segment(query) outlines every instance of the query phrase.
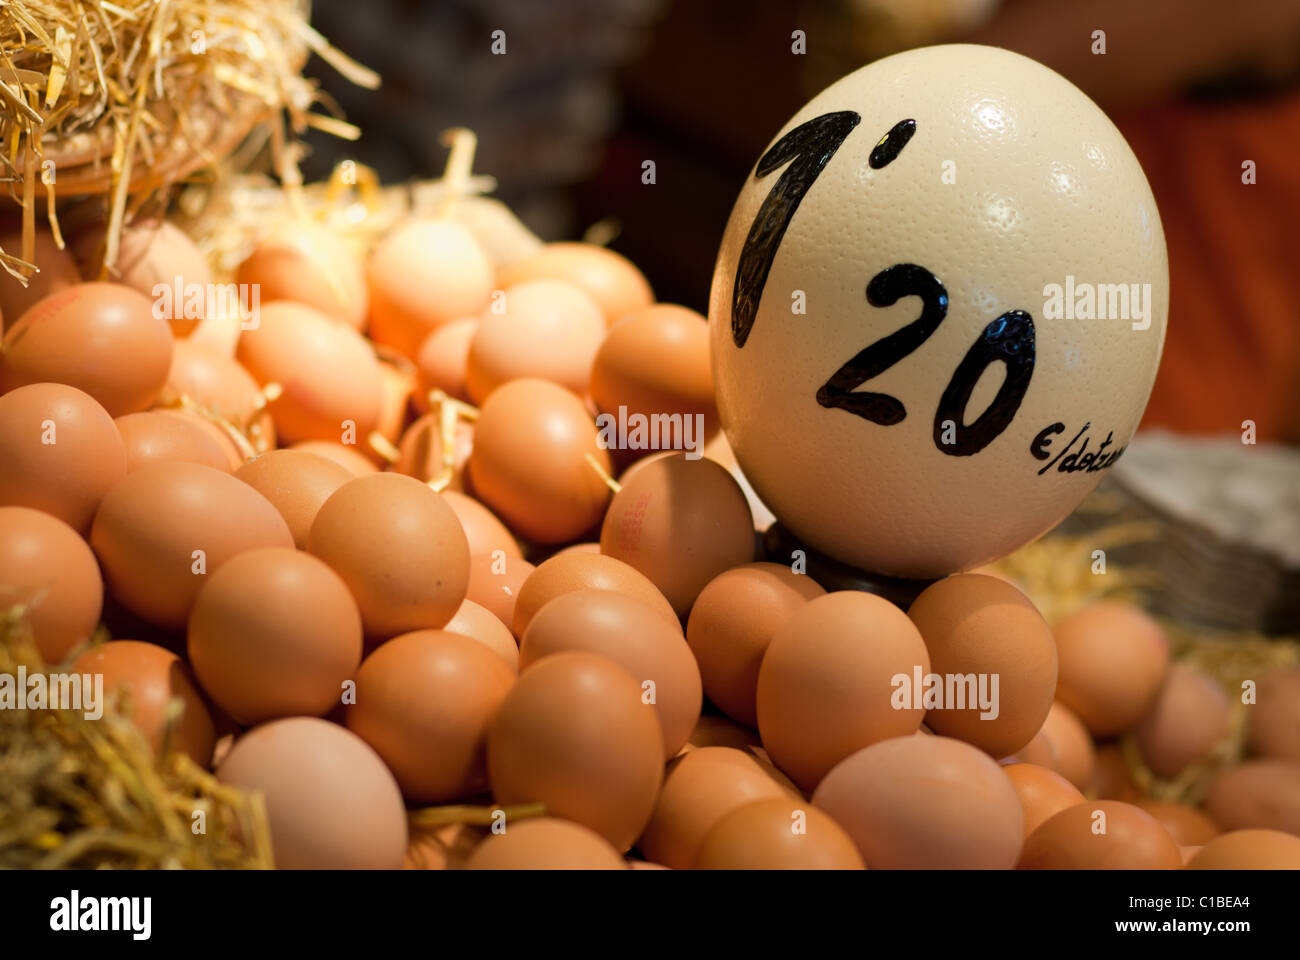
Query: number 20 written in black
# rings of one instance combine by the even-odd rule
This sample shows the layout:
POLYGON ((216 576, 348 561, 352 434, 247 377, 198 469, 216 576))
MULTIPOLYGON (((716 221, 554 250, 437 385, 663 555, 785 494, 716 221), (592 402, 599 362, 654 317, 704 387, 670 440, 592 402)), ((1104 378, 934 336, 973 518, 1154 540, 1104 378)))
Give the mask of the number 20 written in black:
MULTIPOLYGON (((1010 310, 988 324, 959 364, 942 395, 934 416, 933 439, 941 453, 966 457, 982 450, 1011 424, 1024 398, 1035 364, 1035 329, 1031 315, 1021 310, 1010 310), (1005 378, 993 400, 973 424, 962 423, 969 399, 985 369, 1000 359, 1006 366, 1005 378)), ((765 153, 754 170, 758 180, 786 166, 756 213, 738 261, 732 300, 732 336, 737 348, 743 348, 752 329, 772 262, 802 198, 861 118, 855 111, 839 111, 818 116, 792 129, 765 153)), ((917 349, 937 330, 948 312, 948 293, 936 274, 917 264, 899 263, 878 272, 867 285, 866 297, 871 306, 886 307, 911 294, 922 300, 919 318, 859 351, 832 374, 817 392, 817 401, 825 408, 838 408, 884 427, 903 422, 908 412, 901 400, 886 394, 855 390, 917 349)), ((915 132, 915 121, 908 119, 895 124, 875 145, 867 162, 878 170, 894 160, 915 132)))

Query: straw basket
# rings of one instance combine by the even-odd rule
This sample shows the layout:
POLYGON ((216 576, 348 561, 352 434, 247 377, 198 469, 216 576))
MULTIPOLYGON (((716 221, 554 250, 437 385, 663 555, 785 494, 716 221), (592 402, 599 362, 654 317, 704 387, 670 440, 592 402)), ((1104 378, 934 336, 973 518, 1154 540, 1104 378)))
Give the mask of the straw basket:
POLYGON ((313 126, 353 140, 358 129, 337 118, 311 111, 320 98, 316 87, 299 73, 313 51, 356 83, 375 88, 379 77, 339 53, 308 25, 308 0, 6 0, 0 7, 0 177, 10 185, 5 202, 23 209, 25 257, 0 252, 0 263, 12 273, 29 274, 32 226, 41 199, 57 242, 61 241, 55 198, 102 195, 109 227, 108 262, 114 260, 119 229, 137 210, 181 180, 228 157, 255 129, 266 132, 281 173, 293 164, 288 137, 313 126))

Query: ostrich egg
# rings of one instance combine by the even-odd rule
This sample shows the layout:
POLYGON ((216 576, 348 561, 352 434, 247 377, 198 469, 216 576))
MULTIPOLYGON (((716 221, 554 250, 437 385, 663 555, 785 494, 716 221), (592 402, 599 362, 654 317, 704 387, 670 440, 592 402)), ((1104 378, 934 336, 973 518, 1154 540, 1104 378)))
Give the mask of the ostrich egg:
POLYGON ((1145 407, 1162 352, 1168 303, 1168 264, 1159 213, 1139 163, 1115 126, 1092 101, 1063 77, 1032 60, 998 48, 944 44, 890 56, 852 73, 817 95, 788 122, 757 161, 734 206, 719 251, 710 297, 711 355, 721 421, 744 474, 774 515, 806 545, 864 570, 900 577, 938 577, 1001 557, 1056 525, 1098 484, 1128 444, 1145 407))

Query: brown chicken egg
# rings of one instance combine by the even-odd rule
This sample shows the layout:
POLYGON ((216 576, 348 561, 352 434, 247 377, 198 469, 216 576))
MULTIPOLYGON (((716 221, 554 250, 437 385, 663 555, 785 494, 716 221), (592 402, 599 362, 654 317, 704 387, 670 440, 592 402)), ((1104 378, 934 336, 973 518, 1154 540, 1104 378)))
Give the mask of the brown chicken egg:
POLYGON ((686 742, 701 713, 702 689, 698 668, 678 624, 663 616, 650 604, 623 593, 607 590, 575 590, 551 600, 532 617, 520 643, 520 671, 525 673, 543 658, 568 650, 585 650, 608 658, 631 674, 641 688, 643 701, 653 705, 661 725, 665 760, 674 756, 686 742))
POLYGON ((1220 773, 1211 781, 1205 801, 1205 810, 1227 830, 1262 829, 1282 831, 1300 836, 1300 762, 1276 759, 1261 759, 1248 761, 1220 773))
POLYGON ((1300 669, 1278 670, 1267 674, 1259 680, 1256 693, 1256 702, 1247 706, 1247 746, 1250 751, 1261 756, 1300 762, 1300 669))
POLYGON ((683 754, 668 765, 653 815, 637 845, 643 854, 662 865, 679 869, 690 869, 706 835, 723 817, 740 806, 762 799, 789 797, 790 793, 764 770, 751 754, 735 748, 718 746, 695 749, 683 754))
POLYGON ((238 268, 237 283, 259 285, 261 302, 290 301, 306 305, 357 330, 363 329, 369 307, 366 279, 360 258, 346 240, 324 225, 307 219, 279 224, 263 238, 238 268))
POLYGON ((697 440, 702 443, 717 432, 719 426, 711 374, 707 319, 686 308, 669 304, 657 304, 632 311, 613 324, 600 346, 590 371, 590 391, 599 411, 617 415, 621 407, 630 415, 678 415, 682 417, 702 417, 703 428, 697 440))
POLYGON ((72 663, 70 673, 103 675, 103 690, 106 697, 126 695, 130 703, 128 716, 157 753, 163 750, 184 752, 203 769, 208 766, 217 739, 212 717, 188 667, 177 655, 160 646, 133 640, 116 640, 89 648, 72 663), (169 703, 177 697, 182 705, 179 717, 169 729, 169 703))
POLYGON ((721 817, 702 840, 694 864, 695 868, 707 870, 865 870, 865 865, 850 836, 830 817, 801 798, 785 796, 756 801, 739 806, 721 817))
POLYGON ((758 725, 755 701, 760 664, 775 632, 803 605, 827 592, 807 575, 795 573, 787 566, 771 563, 754 563, 732 568, 709 581, 692 606, 685 636, 698 662, 706 696, 727 715, 753 728, 758 725))
POLYGON ((1228 732, 1230 706, 1227 694, 1218 680, 1201 669, 1185 664, 1174 663, 1170 666, 1160 689, 1134 731, 1141 754, 1148 767, 1159 777, 1172 778, 1192 763, 1204 758, 1228 732))
POLYGON ((1108 601, 1086 607, 1054 625, 1059 661, 1057 699, 1073 710, 1095 736, 1112 736, 1134 727, 1156 698, 1170 661, 1169 642, 1159 624, 1137 607, 1108 601))
POLYGON ((151 624, 175 633, 184 630, 194 598, 208 576, 238 554, 259 547, 293 547, 290 529, 274 506, 260 493, 227 473, 193 463, 159 462, 142 467, 124 478, 106 494, 94 519, 89 541, 101 564, 108 589, 123 606, 151 624))
POLYGON ((486 554, 499 550, 508 558, 521 559, 523 555, 517 542, 509 530, 490 510, 477 500, 459 491, 447 490, 442 495, 445 501, 454 511, 464 530, 468 541, 471 555, 486 554))
MULTIPOLYGON (((206 314, 207 294, 214 277, 207 260, 189 235, 170 221, 152 219, 125 226, 121 231, 116 262, 104 278, 132 288, 166 307, 162 312, 177 337, 186 336, 206 314), (159 285, 168 289, 160 297, 159 285), (176 286, 178 278, 181 284, 178 298, 176 286), (195 290, 202 292, 200 296, 193 296, 195 290)), ((81 232, 73 242, 73 253, 85 277, 95 277, 104 257, 105 229, 99 227, 81 232)))
POLYGON ((466 599, 445 627, 446 631, 467 636, 481 643, 498 655, 508 664, 513 672, 517 673, 519 665, 519 650, 514 636, 498 617, 486 608, 470 599, 466 599))
POLYGON ((345 469, 353 477, 363 476, 380 472, 378 467, 365 454, 361 453, 359 445, 350 445, 324 440, 309 440, 292 444, 287 449, 305 453, 326 459, 345 469))
POLYGON ((1099 799, 1110 799, 1137 804, 1146 798, 1146 791, 1138 786, 1134 779, 1132 771, 1120 747, 1114 743, 1108 743, 1097 746, 1095 756, 1095 772, 1089 791, 1099 799))
POLYGON ((1233 870, 1254 870, 1275 869, 1300 870, 1300 837, 1275 830, 1247 829, 1224 833, 1207 842, 1192 857, 1186 865, 1188 869, 1233 870))
POLYGON ((167 378, 166 391, 193 401, 208 412, 229 422, 238 429, 246 431, 251 438, 262 442, 266 448, 274 447, 276 440, 274 425, 257 381, 232 357, 226 356, 208 347, 184 340, 174 342, 172 364, 167 378))
POLYGON ((520 675, 491 724, 488 736, 488 771, 493 793, 499 804, 542 802, 551 815, 581 823, 599 833, 620 852, 626 851, 643 831, 651 816, 663 776, 663 742, 654 708, 643 702, 640 684, 626 671, 609 660, 584 651, 568 651, 548 656, 520 675))
POLYGON ((515 605, 522 586, 536 567, 521 558, 513 558, 503 552, 472 555, 469 566, 469 578, 466 597, 486 608, 509 629, 514 620, 515 605))
POLYGON ((393 638, 370 653, 356 674, 356 701, 346 709, 346 725, 379 753, 398 781, 404 796, 413 803, 442 803, 472 795, 485 787, 485 756, 487 727, 516 678, 501 657, 470 637, 439 630, 420 630, 393 638))
MULTIPOLYGON (((32 275, 26 287, 14 280, 7 278, 0 283, 0 330, 7 330, 34 304, 51 295, 80 283, 82 278, 71 251, 58 246, 48 228, 38 226, 34 234, 35 243, 33 257, 39 271, 32 275)), ((22 233, 20 229, 0 234, 0 247, 10 254, 22 256, 22 233)))
POLYGON ((364 339, 354 330, 309 307, 283 300, 261 305, 257 328, 244 330, 239 339, 236 358, 261 385, 278 384, 281 392, 267 405, 282 443, 306 440, 363 443, 380 420, 382 392, 380 365, 364 339))
POLYGON ((0 505, 26 506, 52 514, 82 533, 88 528, 105 493, 126 475, 127 457, 123 440, 113 420, 100 404, 83 391, 62 384, 46 383, 24 386, 0 396, 0 482, 0 505))
POLYGON ((474 850, 466 864, 468 870, 620 870, 628 868, 621 855, 598 833, 578 823, 549 817, 524 818, 515 823, 506 825, 504 832, 488 836, 474 850))
POLYGON ((806 795, 789 777, 774 765, 755 732, 719 715, 703 714, 687 743, 679 753, 679 757, 698 749, 713 746, 728 746, 740 750, 753 758, 771 779, 775 781, 792 795, 802 796, 806 795))
POLYGON ((452 397, 464 401, 470 400, 466 385, 470 347, 479 325, 478 317, 467 317, 451 321, 431 332, 422 342, 415 358, 418 375, 418 386, 415 396, 415 405, 422 413, 429 409, 428 395, 431 390, 441 390, 452 397))
POLYGON ((210 439, 223 452, 226 470, 233 472, 247 460, 244 453, 246 445, 236 442, 235 436, 237 431, 223 422, 218 422, 196 409, 185 407, 162 410, 170 415, 180 419, 210 439))
POLYGON ((503 286, 544 279, 565 281, 582 288, 600 305, 607 322, 611 324, 629 312, 650 305, 654 298, 649 284, 642 273, 627 259, 614 251, 594 244, 569 242, 548 244, 532 256, 503 267, 498 282, 503 286))
POLYGON ((464 227, 447 220, 413 220, 397 227, 381 240, 370 256, 367 279, 370 301, 369 330, 372 337, 414 359, 423 340, 437 328, 457 318, 476 314, 487 304, 494 280, 494 269, 480 245, 464 227))
POLYGON ((245 726, 289 716, 322 716, 339 704, 345 682, 351 679, 362 659, 362 625, 357 607, 345 584, 329 567, 311 555, 287 548, 264 548, 243 552, 212 573, 198 592, 188 622, 188 656, 203 689, 237 722, 245 726))
POLYGON ((873 869, 1009 869, 1015 865, 1024 839, 1024 816, 1018 794, 1001 767, 975 746, 943 736, 902 736, 878 742, 843 759, 823 778, 812 797, 813 804, 826 812, 849 833, 867 866, 873 869))
POLYGON ((704 713, 700 718, 681 752, 683 754, 699 748, 714 746, 732 747, 755 755, 763 749, 757 731, 741 725, 723 716, 704 713))
POLYGON ((755 549, 753 518, 743 492, 728 470, 707 459, 692 460, 679 453, 648 465, 617 492, 602 523, 600 542, 603 553, 624 561, 648 577, 664 594, 680 617, 685 618, 699 593, 710 580, 728 569, 753 561, 755 549))
POLYGON ((0 506, 0 611, 9 611, 16 605, 23 606, 22 623, 46 663, 57 664, 90 639, 98 624, 103 602, 103 584, 94 555, 76 530, 52 515, 26 507, 0 506))
POLYGON ((902 695, 893 678, 902 677, 911 681, 918 669, 922 676, 930 671, 929 657, 919 631, 901 610, 882 598, 862 592, 841 591, 810 600, 793 613, 772 637, 759 671, 756 695, 756 712, 761 739, 773 762, 805 790, 811 790, 839 761, 877 741, 914 734, 924 718, 924 710, 902 695))
POLYGON ((84 283, 64 289, 36 303, 5 333, 0 361, 0 393, 33 383, 64 383, 89 393, 114 417, 147 409, 155 400, 166 383, 172 360, 173 340, 167 322, 155 316, 149 298, 127 287, 108 283, 84 283))
POLYGON ((1166 803, 1147 800, 1136 804, 1160 822, 1179 846, 1201 846, 1207 843, 1222 832, 1221 827, 1206 813, 1193 807, 1178 803, 1166 803))
MULTIPOLYGON (((1060 764, 1054 748, 1040 729, 1026 746, 1011 756, 1000 760, 1004 765, 1012 763, 1025 763, 1041 766, 1054 772, 1060 773, 1060 764)), ((922 730, 929 730, 922 724, 922 730)))
POLYGON ((373 748, 344 727, 316 717, 295 717, 262 724, 239 737, 217 771, 218 780, 242 790, 261 793, 266 803, 275 866, 282 869, 399 869, 402 865, 408 845, 407 815, 397 783, 373 748))
POLYGON ((183 462, 200 464, 225 472, 232 472, 229 453, 213 436, 190 419, 166 410, 152 410, 122 416, 114 420, 127 452, 128 473, 148 464, 160 462, 183 462))
POLYGON ((1051 630, 1032 602, 1020 591, 1001 579, 975 574, 958 574, 939 580, 920 593, 907 612, 920 631, 930 656, 932 670, 939 679, 969 677, 974 681, 939 687, 936 707, 928 710, 925 723, 937 734, 957 738, 976 745, 998 759, 1025 747, 1041 727, 1051 706, 1057 678, 1057 653, 1051 630))
POLYGON ((561 551, 538 566, 527 578, 519 590, 514 608, 513 629, 516 636, 522 637, 532 619, 541 608, 561 594, 587 589, 614 591, 633 597, 654 607, 675 627, 680 627, 676 614, 656 586, 635 569, 619 560, 598 553, 561 551))
POLYGON ((1044 767, 1022 762, 1004 765, 1003 770, 1015 789, 1021 804, 1025 819, 1024 831, 1026 836, 1047 819, 1064 809, 1084 802, 1084 795, 1066 779, 1054 771, 1044 767))
POLYGON ((1087 791, 1093 784, 1098 761, 1097 753, 1091 735, 1075 713, 1059 701, 1054 701, 1039 733, 1054 762, 1049 765, 1081 791, 1087 791))
POLYGON ((605 333, 605 321, 599 306, 580 288, 560 281, 544 280, 520 284, 504 290, 482 314, 468 353, 465 386, 471 400, 479 405, 503 383, 527 376, 551 381, 581 396, 587 392, 594 360, 605 333))
POLYGON ((610 489, 588 458, 608 475, 610 465, 608 454, 598 443, 596 427, 581 401, 568 390, 547 381, 528 377, 510 382, 493 392, 481 409, 469 462, 469 476, 480 499, 523 537, 546 545, 574 540, 598 524, 609 500, 610 489))
POLYGON ((305 451, 284 449, 270 451, 248 461, 235 471, 236 477, 256 490, 272 503, 287 523, 298 549, 305 549, 311 525, 324 502, 337 489, 354 477, 352 473, 335 461, 305 451))
POLYGON ((1026 839, 1018 867, 1022 869, 1128 869, 1135 870, 1180 868, 1183 862, 1177 844, 1160 822, 1138 807, 1118 801, 1097 800, 1080 803, 1059 812, 1037 827, 1026 839))
POLYGON ((464 473, 474 444, 474 426, 461 418, 456 421, 450 452, 444 448, 440 414, 430 413, 418 418, 403 432, 398 445, 399 458, 389 467, 393 471, 425 482, 446 479, 444 490, 465 491, 464 473))
POLYGON ((308 535, 307 550, 324 561, 341 576, 358 602, 367 638, 376 641, 414 630, 439 628, 447 623, 465 598, 469 574, 468 544, 456 515, 438 493, 411 478, 387 472, 355 478, 341 486, 322 505, 308 535))
POLYGON ((990 576, 1004 581, 1023 593, 1027 592, 1023 584, 1001 570, 996 562, 978 566, 964 572, 975 574, 990 576))

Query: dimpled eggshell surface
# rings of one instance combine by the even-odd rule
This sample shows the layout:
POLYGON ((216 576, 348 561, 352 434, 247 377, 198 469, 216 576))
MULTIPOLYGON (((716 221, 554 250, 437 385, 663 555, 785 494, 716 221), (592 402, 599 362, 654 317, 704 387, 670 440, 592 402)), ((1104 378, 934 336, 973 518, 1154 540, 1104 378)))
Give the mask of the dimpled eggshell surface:
POLYGON ((1126 445, 1145 407, 1163 346, 1168 299, 1168 264, 1158 211, 1139 164, 1117 129, 1087 97, 1062 77, 1029 59, 996 48, 949 44, 884 58, 844 78, 814 98, 783 128, 743 186, 724 235, 710 294, 711 348, 720 415, 736 457, 758 494, 793 533, 837 559, 882 573, 916 577, 939 576, 1002 556, 1058 523, 1102 479, 1112 455, 1126 445), (1128 305, 1102 285, 1138 285, 1139 299, 1128 305), (1084 313, 1084 285, 1092 285, 1094 319, 1070 319, 1084 313))

